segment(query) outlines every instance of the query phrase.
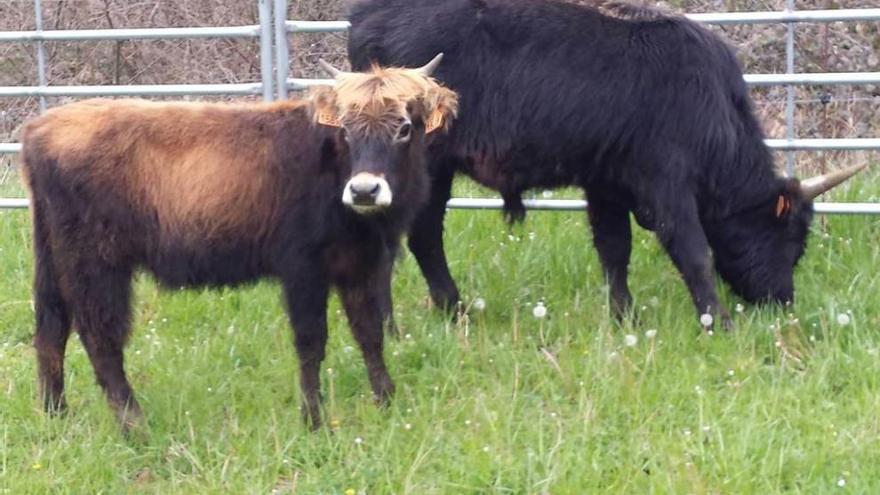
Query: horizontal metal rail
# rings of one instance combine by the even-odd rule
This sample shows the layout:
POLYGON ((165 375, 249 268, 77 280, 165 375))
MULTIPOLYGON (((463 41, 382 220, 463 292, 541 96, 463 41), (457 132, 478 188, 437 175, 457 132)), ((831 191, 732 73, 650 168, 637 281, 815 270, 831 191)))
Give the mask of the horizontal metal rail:
MULTIPOLYGON (((880 215, 880 203, 858 203, 818 202, 813 204, 815 212, 819 214, 840 215, 880 215)), ((544 199, 526 199, 522 202, 527 209, 541 211, 584 211, 587 206, 587 200, 567 199, 548 200, 544 199)), ((503 200, 499 198, 451 198, 446 205, 451 209, 478 210, 500 210, 503 206, 503 200)), ((0 198, 0 209, 25 209, 29 207, 29 200, 25 198, 0 198)))
MULTIPOLYGON (((806 73, 784 74, 746 74, 742 77, 748 85, 753 86, 798 85, 847 85, 880 84, 880 72, 844 72, 842 73, 806 73)), ((304 90, 314 86, 334 84, 332 79, 315 79, 291 78, 287 80, 287 88, 292 91, 304 90)))
MULTIPOLYGON (((880 150, 880 138, 841 138, 837 139, 796 139, 792 140, 782 139, 768 139, 764 141, 771 149, 783 151, 807 151, 816 150, 839 151, 872 150, 880 150)), ((21 151, 21 143, 0 143, 0 154, 14 154, 21 151)))
POLYGON ((0 33, 0 42, 68 41, 100 41, 113 40, 118 41, 139 40, 217 38, 257 38, 260 34, 260 25, 249 25, 247 26, 205 27, 156 28, 87 29, 83 30, 8 31, 0 33))
POLYGON ((748 74, 744 75, 744 80, 751 86, 794 85, 846 85, 875 84, 880 83, 880 72, 846 72, 842 73, 805 73, 783 74, 748 74))
POLYGON ((748 24, 799 23, 817 23, 847 21, 873 21, 880 20, 880 8, 868 8, 863 9, 811 10, 789 11, 736 12, 720 13, 706 13, 684 14, 690 19, 698 22, 717 25, 748 24))
POLYGON ((285 22, 288 33, 317 33, 340 32, 348 30, 351 26, 349 21, 291 21, 289 20, 285 22))
POLYGON ((154 85, 113 85, 91 86, 10 86, 0 87, 0 97, 23 97, 44 96, 48 97, 65 96, 173 96, 196 95, 258 95, 262 93, 263 83, 226 83, 224 84, 176 84, 154 85))

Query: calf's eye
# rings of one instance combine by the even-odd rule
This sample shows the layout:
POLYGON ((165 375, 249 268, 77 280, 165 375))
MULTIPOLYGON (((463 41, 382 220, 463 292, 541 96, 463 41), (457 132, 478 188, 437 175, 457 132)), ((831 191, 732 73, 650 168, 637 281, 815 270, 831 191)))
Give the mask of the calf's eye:
POLYGON ((410 139, 412 128, 411 124, 407 122, 402 125, 399 129, 397 135, 396 140, 402 142, 408 141, 410 139))

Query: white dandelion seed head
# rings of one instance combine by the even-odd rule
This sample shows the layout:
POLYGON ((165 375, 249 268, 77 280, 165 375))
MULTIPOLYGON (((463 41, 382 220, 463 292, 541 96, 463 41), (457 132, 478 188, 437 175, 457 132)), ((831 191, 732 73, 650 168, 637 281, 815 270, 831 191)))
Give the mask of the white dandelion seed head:
POLYGON ((410 423, 406 423, 404 426, 405 429, 407 430, 411 430, 412 426, 410 423))
POLYGON ((647 340, 652 340, 656 337, 657 333, 657 329, 650 329, 645 332, 645 336, 647 340))
POLYGON ((489 452, 490 448, 488 446, 484 446, 483 449, 484 452, 489 452))
POLYGON ((534 240, 536 236, 536 233, 534 232, 529 232, 528 235, 528 239, 530 240, 534 240))
POLYGON ((713 324, 714 320, 713 316, 711 314, 705 313, 700 316, 700 323, 705 327, 711 326, 713 324))
POLYGON ((552 190, 543 190, 542 195, 545 198, 549 198, 553 197, 554 194, 552 190))
POLYGON ((838 324, 842 326, 844 326, 848 325, 851 321, 849 314, 845 313, 842 313, 838 314, 836 319, 838 324))
POLYGON ((534 317, 538 319, 542 319, 546 317, 547 313, 547 309, 542 302, 538 302, 534 307, 532 312, 534 317))
POLYGON ((846 486, 846 481, 844 478, 840 478, 837 482, 837 486, 842 488, 846 486))
POLYGON ((632 347, 638 344, 638 339, 635 335, 631 334, 627 334, 624 338, 624 344, 628 347, 632 347))
POLYGON ((735 372, 733 369, 729 369, 727 372, 728 376, 734 376, 735 372))
POLYGON ((478 297, 473 300, 472 306, 475 310, 480 311, 484 311, 486 306, 485 300, 482 297, 478 297))
POLYGON ((363 439, 361 437, 357 437, 354 439, 354 443, 359 445, 363 443, 363 439))
POLYGON ((743 312, 745 308, 744 307, 741 303, 737 303, 735 307, 735 311, 738 313, 742 313, 743 312))
POLYGON ((412 337, 410 333, 406 333, 408 334, 405 334, 405 339, 409 340, 413 338, 412 337))
POLYGON ((683 435, 686 436, 690 436, 692 432, 691 431, 690 429, 684 429, 683 431, 683 435))

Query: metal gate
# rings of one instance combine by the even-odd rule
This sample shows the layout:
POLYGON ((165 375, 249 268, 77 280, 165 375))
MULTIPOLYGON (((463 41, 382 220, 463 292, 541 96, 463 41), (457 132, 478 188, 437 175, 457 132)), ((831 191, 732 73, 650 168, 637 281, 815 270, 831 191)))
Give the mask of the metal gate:
MULTIPOLYGON (((332 84, 332 80, 290 78, 289 36, 299 33, 346 32, 349 27, 348 21, 299 21, 286 19, 288 0, 258 0, 259 24, 254 26, 46 31, 41 29, 40 0, 34 0, 36 12, 36 31, 0 32, 0 42, 20 41, 34 42, 37 52, 39 86, 0 87, 0 97, 45 96, 133 96, 212 95, 262 95, 266 101, 287 98, 289 91, 297 91, 319 84, 332 84), (46 81, 43 42, 59 41, 165 39, 170 38, 254 38, 260 43, 261 81, 241 84, 199 84, 100 86, 49 86, 46 81)), ((793 27, 794 23, 817 23, 855 21, 880 21, 880 8, 795 11, 793 0, 788 0, 785 11, 688 14, 689 18, 698 22, 717 25, 782 23, 787 25, 786 42, 786 74, 747 74, 743 77, 749 86, 787 86, 786 113, 787 138, 765 140, 770 148, 787 152, 786 171, 793 174, 793 152, 820 150, 880 150, 880 138, 798 139, 794 133, 794 85, 845 85, 880 84, 880 72, 816 73, 794 73, 795 48, 793 27)), ((880 203, 828 203, 816 202, 815 209, 818 214, 867 214, 880 215, 880 203)), ((526 208, 544 210, 581 210, 586 208, 586 200, 571 200, 526 199, 526 208)), ((501 199, 452 198, 447 205, 451 208, 474 209, 500 209, 503 203, 501 199)), ((0 199, 0 208, 27 208, 27 199, 0 199)), ((0 153, 17 153, 21 148, 19 143, 0 143, 0 153)))

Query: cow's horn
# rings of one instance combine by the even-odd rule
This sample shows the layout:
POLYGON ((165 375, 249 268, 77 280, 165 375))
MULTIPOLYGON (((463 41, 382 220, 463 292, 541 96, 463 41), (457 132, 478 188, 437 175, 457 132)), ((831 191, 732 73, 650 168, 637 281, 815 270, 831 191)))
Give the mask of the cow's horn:
POLYGON ((806 179, 801 181, 800 185, 802 193, 805 199, 811 200, 847 180, 866 167, 867 163, 853 166, 826 174, 806 179))
POLYGON ((441 51, 433 59, 423 66, 415 70, 422 75, 427 77, 431 76, 436 69, 442 59, 444 55, 441 51))
POLYGON ((321 67, 331 75, 335 78, 336 77, 343 73, 343 71, 339 70, 323 59, 319 59, 318 62, 321 67))

